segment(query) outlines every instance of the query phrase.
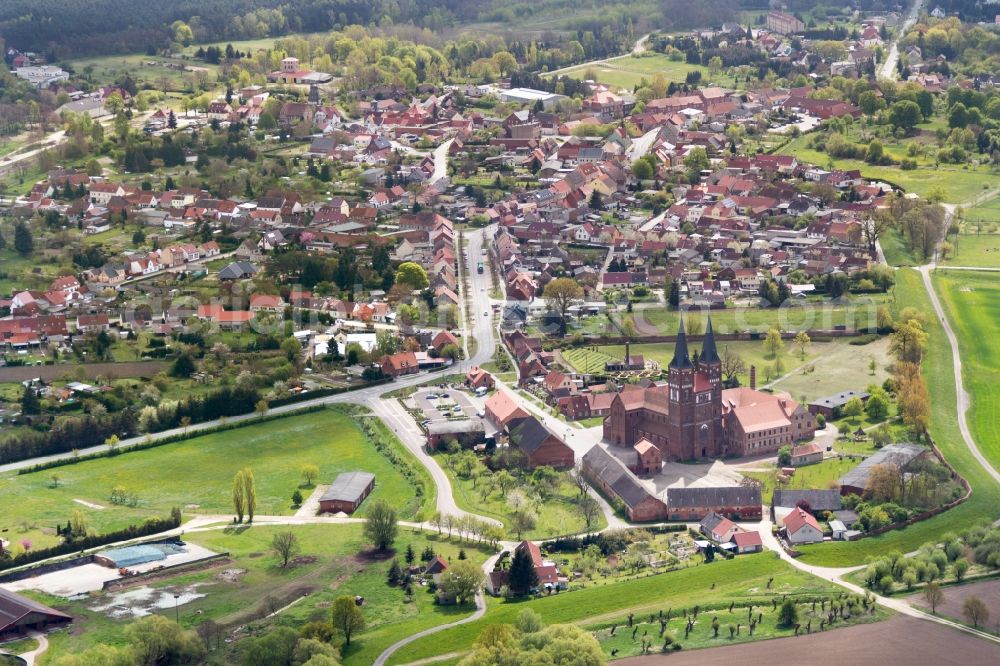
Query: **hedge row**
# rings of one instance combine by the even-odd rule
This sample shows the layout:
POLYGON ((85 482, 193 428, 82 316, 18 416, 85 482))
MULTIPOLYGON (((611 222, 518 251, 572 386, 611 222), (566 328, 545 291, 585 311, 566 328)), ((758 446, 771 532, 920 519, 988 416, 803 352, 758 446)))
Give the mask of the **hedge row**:
POLYGON ((80 552, 92 548, 160 533, 179 527, 181 523, 181 511, 175 508, 167 518, 149 518, 141 526, 130 525, 122 530, 67 540, 57 545, 46 548, 24 552, 13 558, 0 557, 0 571, 17 567, 55 557, 80 552))
POLYGON ((141 442, 131 446, 106 450, 89 454, 48 461, 17 470, 18 475, 28 474, 44 470, 73 464, 83 461, 111 457, 127 453, 149 449, 168 444, 174 443, 195 437, 221 432, 283 418, 315 412, 324 409, 325 405, 313 405, 301 409, 277 414, 267 415, 261 418, 244 420, 238 422, 222 424, 188 433, 180 433, 164 437, 141 442))

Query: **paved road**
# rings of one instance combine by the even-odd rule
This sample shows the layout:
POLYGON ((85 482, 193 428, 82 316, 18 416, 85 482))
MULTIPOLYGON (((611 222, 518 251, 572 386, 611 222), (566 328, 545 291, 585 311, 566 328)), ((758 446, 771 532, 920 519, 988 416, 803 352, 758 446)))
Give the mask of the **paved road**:
POLYGON ((915 0, 910 12, 903 24, 898 29, 893 39, 886 59, 877 71, 880 78, 895 79, 899 76, 896 68, 899 57, 898 42, 915 23, 919 15, 920 10, 925 0, 915 0))
POLYGON ((918 268, 922 278, 924 286, 928 294, 936 314, 940 321, 950 345, 953 359, 954 377, 956 392, 956 406, 959 427, 965 444, 979 464, 993 477, 996 482, 1000 483, 1000 475, 990 462, 983 456, 971 434, 967 420, 967 412, 971 405, 971 399, 969 393, 965 390, 962 373, 962 365, 957 338, 944 311, 931 280, 931 271, 937 266, 932 263, 918 268))
POLYGON ((448 139, 434 150, 433 154, 434 160, 434 172, 432 176, 429 180, 429 184, 433 184, 447 176, 447 161, 448 151, 454 139, 448 139))

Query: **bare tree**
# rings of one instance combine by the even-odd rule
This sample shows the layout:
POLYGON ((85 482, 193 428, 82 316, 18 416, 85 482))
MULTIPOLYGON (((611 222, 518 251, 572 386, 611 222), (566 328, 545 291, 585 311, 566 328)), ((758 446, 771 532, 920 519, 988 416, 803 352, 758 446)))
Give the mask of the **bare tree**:
POLYGON ((579 506, 586 523, 586 528, 590 530, 600 514, 601 511, 599 503, 592 496, 584 494, 579 500, 579 506))
POLYGON ((290 531, 276 533, 273 537, 271 546, 277 553, 282 561, 282 568, 285 568, 292 556, 298 552, 299 548, 298 540, 295 534, 290 531))
POLYGON ((581 496, 586 495, 587 491, 590 486, 588 481, 585 476, 583 469, 582 462, 577 461, 571 473, 571 477, 573 482, 576 486, 581 496))

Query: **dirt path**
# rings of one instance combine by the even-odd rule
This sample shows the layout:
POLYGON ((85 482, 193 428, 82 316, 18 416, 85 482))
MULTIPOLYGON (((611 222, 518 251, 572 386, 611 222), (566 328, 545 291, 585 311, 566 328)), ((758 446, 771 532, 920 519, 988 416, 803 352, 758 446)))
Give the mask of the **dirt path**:
POLYGON ((294 513, 294 517, 314 517, 319 513, 320 505, 320 499, 329 487, 328 485, 318 485, 309 496, 302 504, 300 508, 294 513))
POLYGON ((967 420, 967 413, 971 405, 971 397, 964 387, 962 369, 962 363, 957 338, 944 311, 940 301, 931 281, 931 271, 935 269, 936 265, 933 263, 918 267, 926 290, 951 347, 954 371, 954 379, 956 390, 956 405, 959 427, 964 442, 977 461, 993 478, 995 482, 1000 483, 1000 474, 980 451, 971 434, 967 420))

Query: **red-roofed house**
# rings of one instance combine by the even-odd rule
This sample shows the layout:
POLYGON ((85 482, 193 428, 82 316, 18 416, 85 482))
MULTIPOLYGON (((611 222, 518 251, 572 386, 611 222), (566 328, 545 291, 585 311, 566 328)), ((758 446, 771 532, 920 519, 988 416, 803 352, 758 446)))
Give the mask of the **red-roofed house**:
POLYGON ((752 531, 750 532, 738 532, 734 534, 732 539, 737 547, 737 552, 741 554, 759 552, 763 550, 762 540, 759 532, 752 531))
POLYGON ((285 304, 281 297, 277 295, 263 294, 252 294, 250 301, 250 312, 264 312, 279 313, 284 309, 285 304))
POLYGON ((418 373, 419 369, 419 365, 416 357, 413 352, 403 352, 383 357, 381 364, 381 369, 384 374, 393 378, 405 375, 418 373))
POLYGON ((811 514, 800 507, 795 507, 784 519, 784 527, 786 538, 790 543, 795 544, 821 542, 823 538, 823 532, 815 518, 811 514))
POLYGON ((527 411, 516 403, 512 397, 504 390, 498 390, 495 394, 488 399, 485 405, 486 418, 496 427, 501 429, 519 420, 526 419, 529 415, 527 411))
POLYGON ((455 335, 448 331, 442 331, 436 334, 431 343, 431 347, 439 354, 446 345, 451 344, 455 345, 456 347, 460 346, 458 340, 455 335))
POLYGON ((474 390, 481 388, 492 389, 495 384, 493 377, 489 372, 478 366, 474 366, 467 373, 465 381, 465 385, 474 390))

